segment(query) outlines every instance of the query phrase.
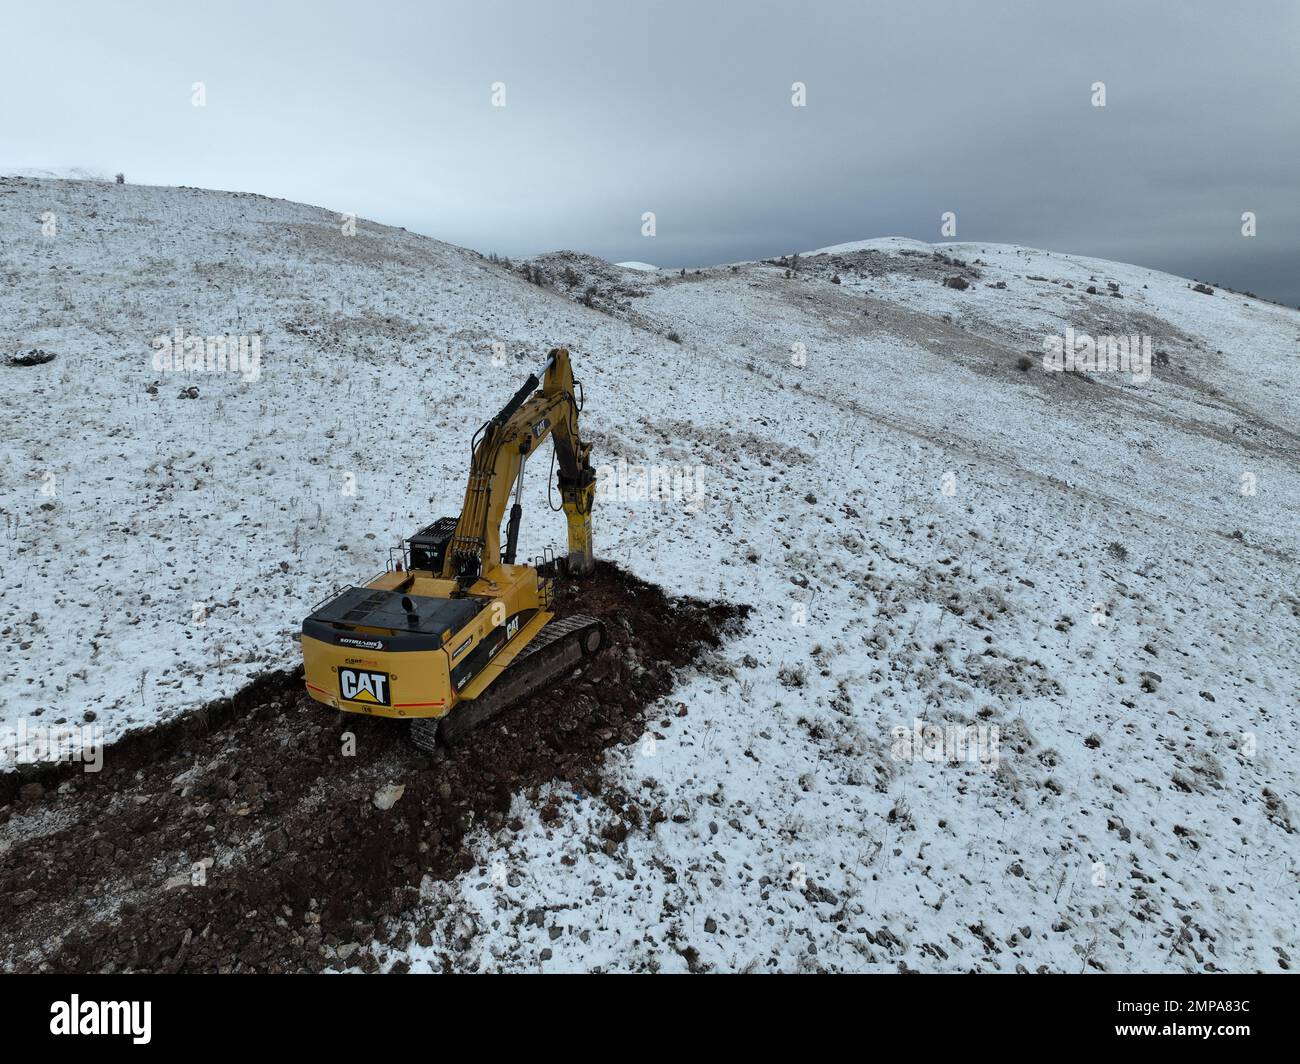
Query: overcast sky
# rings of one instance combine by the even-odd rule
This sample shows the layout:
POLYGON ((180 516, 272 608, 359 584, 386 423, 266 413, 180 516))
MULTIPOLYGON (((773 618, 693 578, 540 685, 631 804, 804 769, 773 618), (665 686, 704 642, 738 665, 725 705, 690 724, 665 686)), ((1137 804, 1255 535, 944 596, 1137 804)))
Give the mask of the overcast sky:
POLYGON ((957 239, 1011 242, 1138 262, 1300 304, 1300 4, 1292 0, 1072 0, 712 2, 409 2, 27 3, 3 0, 4 57, 0 67, 0 172, 84 168, 136 182, 253 191, 348 211, 488 252, 523 254, 565 247, 668 266, 735 261, 883 234, 939 241, 942 212, 957 214, 957 239), (1241 236, 1244 211, 1256 212, 1258 236, 1241 236), (657 235, 640 235, 645 211, 655 211, 657 235), (806 107, 791 106, 795 81, 806 84, 806 107), (1093 107, 1093 82, 1105 82, 1106 107, 1093 107), (192 106, 193 83, 204 83, 206 106, 192 106), (494 82, 505 85, 505 107, 492 106, 494 82))

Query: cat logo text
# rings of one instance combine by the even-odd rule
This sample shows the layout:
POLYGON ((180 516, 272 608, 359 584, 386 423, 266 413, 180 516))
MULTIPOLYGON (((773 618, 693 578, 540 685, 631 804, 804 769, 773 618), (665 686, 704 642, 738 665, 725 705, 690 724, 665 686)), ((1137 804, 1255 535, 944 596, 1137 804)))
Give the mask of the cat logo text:
POLYGON ((349 668, 339 668, 339 686, 342 697, 349 701, 386 706, 390 704, 390 692, 389 673, 349 668))

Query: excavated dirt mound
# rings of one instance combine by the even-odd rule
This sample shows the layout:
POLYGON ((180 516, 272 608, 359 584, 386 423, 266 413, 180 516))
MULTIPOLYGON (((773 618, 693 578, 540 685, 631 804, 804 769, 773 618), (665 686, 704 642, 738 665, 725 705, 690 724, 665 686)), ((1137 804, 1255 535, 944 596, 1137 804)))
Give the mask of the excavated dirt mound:
POLYGON ((372 971, 382 960, 365 948, 377 937, 384 942, 415 904, 423 876, 450 877, 474 867, 462 839, 473 826, 520 830, 508 815, 514 795, 537 799, 540 785, 558 778, 608 804, 614 829, 595 844, 614 847, 628 831, 663 821, 663 810, 641 809, 630 796, 604 789, 600 771, 606 746, 634 741, 645 732, 647 707, 670 691, 682 666, 722 667, 711 652, 747 609, 672 597, 609 564, 601 564, 592 579, 559 590, 557 614, 584 612, 604 617, 613 644, 590 667, 524 702, 444 756, 425 757, 407 743, 405 724, 330 711, 304 696, 300 670, 266 675, 234 696, 157 727, 128 735, 105 751, 104 771, 88 775, 77 765, 55 766, 0 785, 0 967, 13 971, 313 971, 348 964, 372 971), (389 782, 405 787, 396 803, 381 812, 373 798, 389 782))

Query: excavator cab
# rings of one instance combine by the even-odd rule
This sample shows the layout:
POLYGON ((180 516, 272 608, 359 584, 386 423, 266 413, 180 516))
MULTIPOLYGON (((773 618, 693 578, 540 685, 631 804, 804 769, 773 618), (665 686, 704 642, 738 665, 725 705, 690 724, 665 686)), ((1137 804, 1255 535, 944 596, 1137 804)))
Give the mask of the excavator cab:
POLYGON ((442 572, 447 547, 455 532, 457 517, 443 517, 416 533, 407 541, 409 562, 408 568, 442 572))

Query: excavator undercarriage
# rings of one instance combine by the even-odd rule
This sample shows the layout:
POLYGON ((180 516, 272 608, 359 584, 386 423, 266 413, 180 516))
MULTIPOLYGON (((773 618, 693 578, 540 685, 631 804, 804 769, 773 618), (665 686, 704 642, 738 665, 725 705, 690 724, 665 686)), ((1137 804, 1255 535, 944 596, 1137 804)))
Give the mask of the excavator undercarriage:
POLYGON ((361 587, 347 587, 313 610, 302 626, 305 683, 312 698, 342 711, 408 719, 415 745, 432 752, 437 742, 453 744, 524 697, 599 654, 608 639, 602 621, 582 614, 556 620, 551 609, 554 581, 559 574, 579 578, 592 571, 591 510, 596 488, 589 447, 577 433, 582 390, 573 378, 567 350, 553 349, 542 366, 496 416, 483 424, 473 438, 471 467, 460 517, 440 519, 412 536, 384 572, 361 587), (525 461, 549 437, 553 440, 561 500, 568 527, 568 556, 540 558, 530 565, 515 564, 522 508, 519 500, 525 461), (501 525, 512 490, 515 494, 501 551, 501 525))
POLYGON ((540 689, 597 654, 605 645, 607 637, 602 621, 588 615, 580 614, 550 622, 522 651, 496 682, 477 698, 459 703, 454 711, 441 718, 418 718, 411 721, 411 738, 416 745, 430 752, 434 751, 439 740, 451 747, 465 736, 499 715, 516 702, 540 689))

